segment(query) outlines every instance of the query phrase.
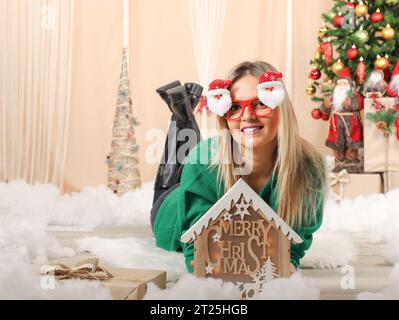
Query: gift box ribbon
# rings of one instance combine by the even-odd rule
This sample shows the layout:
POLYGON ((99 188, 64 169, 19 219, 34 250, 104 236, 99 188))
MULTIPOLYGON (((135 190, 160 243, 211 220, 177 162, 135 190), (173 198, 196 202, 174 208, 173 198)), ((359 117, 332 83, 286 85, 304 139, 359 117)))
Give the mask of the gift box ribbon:
POLYGON ((338 194, 331 192, 331 196, 332 195, 340 200, 343 200, 344 194, 344 186, 345 184, 350 182, 350 177, 346 169, 344 169, 338 173, 330 173, 330 187, 332 188, 337 185, 341 186, 340 187, 340 193, 338 194))
POLYGON ((70 267, 64 264, 48 265, 43 268, 42 274, 47 275, 51 275, 60 280, 76 278, 85 279, 101 280, 105 280, 113 278, 113 275, 105 269, 99 266, 99 258, 91 258, 80 262, 74 266, 70 267))

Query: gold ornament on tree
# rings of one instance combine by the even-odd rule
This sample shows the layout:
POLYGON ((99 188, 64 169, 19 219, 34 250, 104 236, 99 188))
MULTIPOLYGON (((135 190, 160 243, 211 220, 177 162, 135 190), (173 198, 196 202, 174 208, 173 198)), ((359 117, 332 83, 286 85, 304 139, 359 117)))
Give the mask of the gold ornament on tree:
POLYGON ((333 73, 337 75, 338 75, 340 71, 344 68, 344 64, 342 63, 340 59, 338 59, 338 61, 333 64, 331 68, 333 73))
POLYGON ((315 95, 316 91, 316 88, 312 82, 311 82, 306 86, 305 91, 307 95, 311 96, 315 95))
POLYGON ((368 13, 368 6, 362 3, 364 2, 360 1, 358 5, 357 5, 355 9, 355 13, 357 17, 363 17, 367 15, 368 13))
POLYGON ((388 24, 387 25, 387 26, 382 29, 382 37, 387 41, 389 41, 395 39, 396 33, 394 29, 388 24))
POLYGON ((314 56, 314 60, 320 60, 322 56, 321 52, 320 47, 318 47, 315 52, 314 56))
POLYGON ((384 70, 389 67, 389 62, 387 58, 377 55, 377 57, 374 63, 375 69, 380 70, 384 70))

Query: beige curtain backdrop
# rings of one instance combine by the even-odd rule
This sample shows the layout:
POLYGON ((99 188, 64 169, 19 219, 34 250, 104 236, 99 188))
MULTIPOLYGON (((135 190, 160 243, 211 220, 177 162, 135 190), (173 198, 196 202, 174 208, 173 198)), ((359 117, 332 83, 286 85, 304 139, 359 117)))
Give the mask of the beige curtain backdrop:
POLYGON ((70 88, 70 76, 73 17, 73 0, 0 0, 0 181, 9 180, 24 179, 29 182, 52 183, 62 188, 67 148, 70 88))
MULTIPOLYGON (((75 6, 71 111, 68 153, 65 177, 65 192, 78 191, 85 187, 107 183, 106 156, 110 149, 113 118, 114 114, 122 48, 122 0, 78 0, 75 6)), ((141 146, 140 157, 141 174, 144 182, 154 179, 157 165, 147 163, 145 155, 154 142, 145 137, 151 129, 161 130, 166 134, 170 113, 167 107, 155 93, 156 88, 168 82, 178 79, 182 81, 198 81, 191 35, 187 0, 131 0, 130 66, 132 95, 134 112, 141 124, 136 130, 138 142, 141 146)), ((223 77, 231 67, 242 61, 260 59, 268 61, 284 72, 286 67, 286 0, 228 0, 227 12, 221 47, 215 77, 223 77)), ((312 120, 310 116, 312 104, 304 92, 310 67, 309 63, 317 46, 317 31, 321 24, 320 14, 331 7, 333 0, 294 0, 293 43, 293 93, 292 97, 302 134, 306 138, 326 152, 324 145, 327 128, 326 122, 312 120)), ((214 123, 211 118, 208 125, 214 123)))

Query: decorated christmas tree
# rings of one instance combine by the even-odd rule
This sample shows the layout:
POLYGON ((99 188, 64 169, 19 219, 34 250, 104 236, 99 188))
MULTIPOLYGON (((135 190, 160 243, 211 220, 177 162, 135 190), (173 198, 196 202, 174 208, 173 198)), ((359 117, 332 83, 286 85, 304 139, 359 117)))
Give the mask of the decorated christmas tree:
MULTIPOLYGON (((309 74, 310 81, 306 89, 306 93, 311 96, 313 101, 319 104, 323 101, 324 95, 331 92, 334 80, 345 68, 353 78, 358 92, 362 94, 365 81, 373 70, 378 69, 383 71, 386 82, 390 81, 391 73, 398 59, 399 53, 399 36, 398 32, 399 22, 399 0, 366 0, 360 1, 336 0, 330 11, 322 15, 323 22, 319 32, 318 39, 319 45, 311 62, 312 68, 309 74)), ((312 116, 317 119, 322 116, 318 106, 312 112, 312 116)))
POLYGON ((127 50, 124 50, 122 64, 122 68, 118 92, 116 112, 114 121, 112 142, 111 147, 111 152, 107 157, 107 163, 109 168, 108 177, 108 187, 115 193, 120 195, 133 190, 141 186, 141 180, 139 168, 138 153, 139 147, 136 142, 134 127, 138 124, 132 113, 132 102, 130 97, 129 78, 128 69, 127 50))

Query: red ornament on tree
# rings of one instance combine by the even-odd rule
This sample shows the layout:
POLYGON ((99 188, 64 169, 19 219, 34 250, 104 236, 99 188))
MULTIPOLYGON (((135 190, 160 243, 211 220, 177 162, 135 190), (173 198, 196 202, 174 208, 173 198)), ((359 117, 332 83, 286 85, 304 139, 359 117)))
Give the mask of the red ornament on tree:
POLYGON ((351 1, 347 3, 345 7, 346 8, 351 9, 355 9, 356 7, 356 3, 355 3, 351 1))
POLYGON ((334 17, 333 21, 333 25, 337 28, 341 28, 343 24, 345 19, 344 16, 343 17, 341 13, 340 13, 334 17))
POLYGON ((383 70, 384 74, 384 79, 387 83, 389 82, 391 77, 390 72, 390 68, 391 64, 390 63, 389 56, 387 55, 385 55, 385 59, 386 59, 388 63, 388 67, 387 68, 383 70))
POLYGON ((371 20, 373 23, 377 23, 382 21, 384 20, 384 16, 380 11, 380 9, 377 9, 376 12, 374 12, 371 16, 371 20))
POLYGON ((311 113, 312 118, 316 120, 320 119, 322 117, 322 113, 320 109, 318 108, 314 108, 311 113))
POLYGON ((328 40, 324 41, 320 44, 320 50, 323 55, 324 55, 327 66, 330 66, 331 64, 333 54, 333 50, 331 42, 328 40))
POLYGON ((365 79, 366 73, 366 67, 364 61, 365 60, 361 57, 358 65, 357 68, 356 74, 357 74, 358 83, 361 85, 363 84, 365 79))
POLYGON ((329 116, 328 113, 323 112, 321 118, 323 121, 328 121, 329 120, 329 116))
POLYGON ((354 44, 350 49, 347 50, 347 56, 349 60, 355 60, 358 56, 358 50, 354 44))
POLYGON ((313 79, 311 80, 316 80, 320 79, 321 75, 321 71, 317 68, 313 68, 310 72, 309 74, 309 78, 313 79))

